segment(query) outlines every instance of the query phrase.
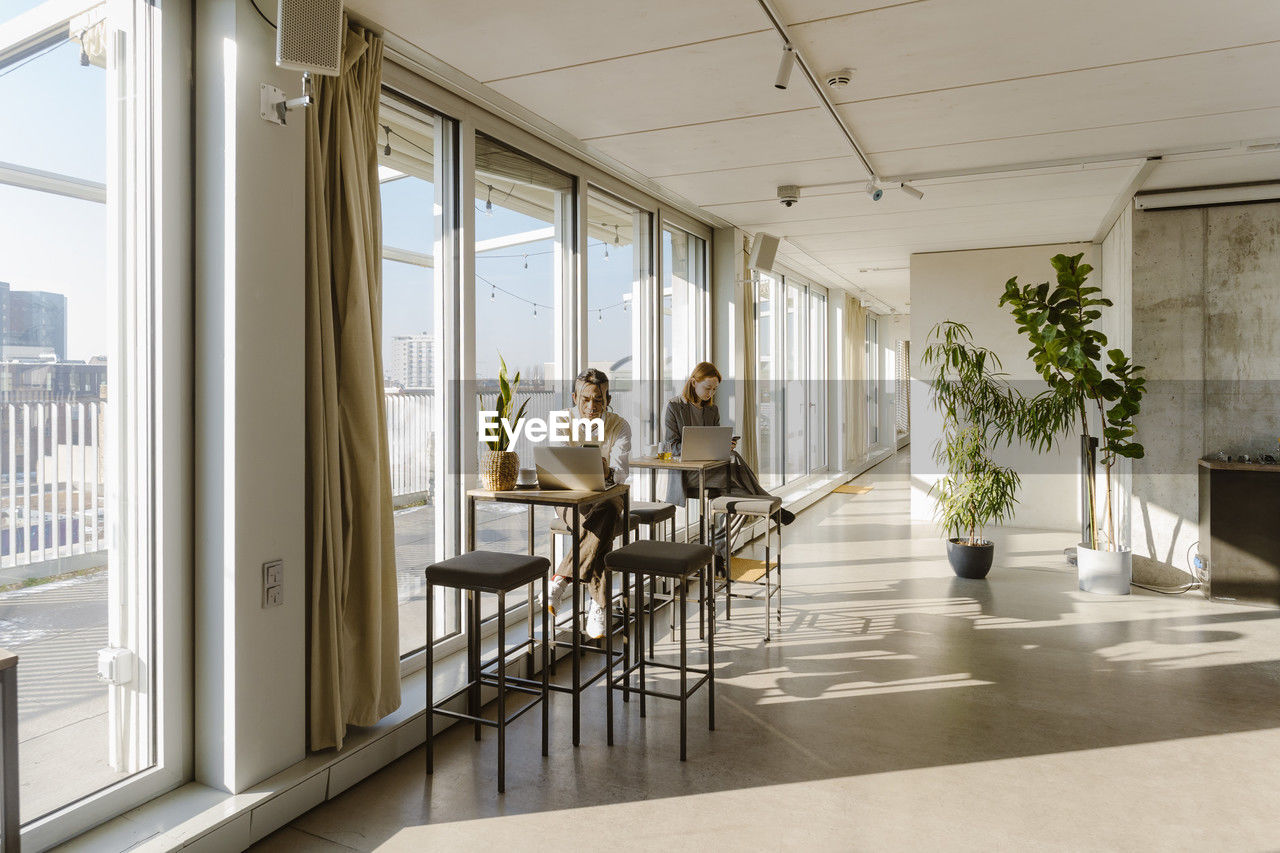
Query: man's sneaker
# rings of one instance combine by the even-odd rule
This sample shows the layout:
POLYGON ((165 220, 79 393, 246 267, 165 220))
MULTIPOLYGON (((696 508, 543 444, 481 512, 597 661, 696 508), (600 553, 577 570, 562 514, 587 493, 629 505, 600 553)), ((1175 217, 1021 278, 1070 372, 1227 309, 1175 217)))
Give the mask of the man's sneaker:
POLYGON ((544 603, 540 592, 538 596, 539 606, 545 606, 552 617, 556 617, 559 606, 568 593, 571 587, 571 579, 567 577, 558 575, 553 577, 549 584, 548 598, 544 603))
POLYGON ((598 639, 604 636, 606 631, 606 615, 604 609, 593 599, 591 599, 588 607, 588 611, 586 619, 586 632, 589 638, 594 639, 598 639))

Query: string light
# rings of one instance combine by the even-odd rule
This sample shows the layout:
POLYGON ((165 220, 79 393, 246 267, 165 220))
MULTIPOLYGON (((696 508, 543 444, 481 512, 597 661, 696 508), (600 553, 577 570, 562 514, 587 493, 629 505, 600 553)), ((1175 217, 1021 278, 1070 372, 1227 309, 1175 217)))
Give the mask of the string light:
POLYGON ((620 245, 620 241, 619 226, 615 225, 615 245, 620 245))
POLYGON ((496 301, 496 287, 491 287, 491 292, 490 297, 491 301, 496 301))
POLYGON ((526 271, 528 268, 528 255, 527 253, 523 255, 523 267, 526 271))
POLYGON ((384 156, 390 156, 392 152, 390 143, 391 131, 388 125, 382 125, 385 136, 384 156))
POLYGON ((598 322, 603 322, 603 309, 598 309, 598 322))
POLYGON ((485 206, 485 211, 487 216, 492 216, 493 207, 491 198, 493 189, 493 185, 487 185, 487 194, 485 206))
POLYGON ((537 319, 538 315, 537 304, 535 303, 533 306, 533 317, 537 319))
POLYGON ((603 260, 607 261, 610 259, 609 250, 609 244, 603 243, 604 247, 604 251, 603 260))

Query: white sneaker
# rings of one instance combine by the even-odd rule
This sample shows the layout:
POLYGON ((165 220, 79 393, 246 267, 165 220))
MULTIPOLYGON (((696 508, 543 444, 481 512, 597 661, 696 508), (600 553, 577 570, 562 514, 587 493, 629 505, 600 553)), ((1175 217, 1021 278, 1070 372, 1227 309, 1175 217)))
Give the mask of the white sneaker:
POLYGON ((594 639, 598 639, 604 636, 606 632, 606 615, 604 610, 594 599, 590 599, 586 621, 586 632, 589 638, 594 639))
POLYGON ((540 592, 538 596, 539 606, 545 606, 552 617, 556 617, 559 606, 571 589, 571 578, 557 575, 553 577, 549 584, 548 599, 543 601, 540 592))

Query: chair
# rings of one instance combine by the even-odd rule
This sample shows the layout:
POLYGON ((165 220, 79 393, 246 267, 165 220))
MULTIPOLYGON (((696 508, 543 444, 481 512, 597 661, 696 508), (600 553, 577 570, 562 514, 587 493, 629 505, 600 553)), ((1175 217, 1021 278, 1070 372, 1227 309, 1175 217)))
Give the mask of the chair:
POLYGON ((680 707, 680 761, 687 759, 687 706, 689 697, 705 683, 708 688, 708 729, 714 731, 714 648, 715 618, 713 600, 707 614, 707 665, 705 669, 690 668, 687 661, 687 622, 686 591, 688 582, 696 575, 703 582, 713 557, 712 548, 700 544, 668 542, 659 540, 640 540, 611 552, 604 558, 610 570, 622 573, 624 590, 629 588, 630 575, 635 573, 639 577, 635 589, 636 606, 640 608, 644 576, 673 580, 677 598, 679 621, 679 664, 675 665, 646 657, 644 650, 644 620, 636 619, 637 653, 635 662, 625 661, 620 676, 610 678, 610 689, 621 689, 625 695, 638 692, 641 717, 646 714, 646 696, 678 700, 680 707), (649 688, 646 681, 646 670, 649 665, 677 670, 680 676, 680 690, 674 694, 649 688), (690 673, 701 676, 691 686, 688 682, 690 673), (638 673, 638 686, 632 686, 632 673, 638 673))
MULTIPOLYGON (((734 597, 756 599, 760 598, 759 593, 742 594, 733 592, 732 563, 732 550, 728 533, 732 528, 735 516, 758 517, 766 519, 765 544, 765 571, 762 584, 758 581, 745 582, 757 586, 763 586, 765 642, 771 642, 770 604, 777 597, 777 620, 781 625, 782 576, 782 524, 780 516, 781 499, 768 494, 747 496, 725 495, 715 498, 711 504, 711 515, 713 523, 718 515, 725 515, 726 534, 724 548, 726 607, 726 621, 731 620, 731 604, 734 597), (771 539, 769 524, 771 520, 777 536, 777 562, 771 561, 770 545, 771 539), (777 584, 772 583, 772 572, 775 567, 777 571, 777 584)), ((711 596, 714 602, 716 591, 713 585, 711 596)))
POLYGON ((549 720, 548 685, 550 638, 546 609, 542 610, 542 662, 540 683, 531 679, 506 675, 506 660, 509 655, 528 649, 531 656, 538 642, 531 629, 527 639, 509 647, 506 642, 506 595, 541 578, 544 598, 547 594, 549 561, 542 557, 482 551, 475 551, 429 565, 426 570, 426 636, 434 637, 434 588, 439 585, 466 591, 467 683, 440 702, 441 706, 466 691, 468 710, 464 713, 437 706, 433 699, 433 657, 427 654, 426 691, 427 725, 426 752, 426 773, 433 773, 434 716, 439 715, 473 722, 476 742, 481 739, 481 727, 487 725, 497 728, 498 792, 505 792, 505 759, 506 725, 539 703, 542 707, 542 756, 548 756, 549 720), (496 593, 498 601, 498 632, 496 654, 488 660, 482 660, 480 638, 480 601, 478 593, 496 593), (489 720, 480 716, 482 685, 497 685, 497 720, 489 720), (506 705, 508 689, 537 696, 508 716, 506 705))

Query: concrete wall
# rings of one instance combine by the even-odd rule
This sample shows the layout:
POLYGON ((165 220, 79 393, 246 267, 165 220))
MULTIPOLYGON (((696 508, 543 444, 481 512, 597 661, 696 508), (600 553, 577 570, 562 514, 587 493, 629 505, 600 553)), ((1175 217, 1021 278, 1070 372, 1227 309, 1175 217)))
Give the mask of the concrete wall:
POLYGON ((1276 455, 1280 433, 1280 396, 1275 393, 1280 374, 1280 203, 1164 211, 1141 211, 1134 213, 1132 271, 1133 345, 1135 361, 1146 366, 1150 392, 1137 422, 1147 458, 1134 462, 1132 515, 1135 577, 1163 582, 1186 581, 1190 555, 1205 532, 1198 530, 1197 459, 1221 451, 1233 455, 1264 450, 1276 455))
MULTIPOLYGON (((1057 253, 1085 253, 1085 261, 1098 267, 1098 250, 1093 244, 1068 244, 912 255, 911 267, 911 354, 912 360, 911 419, 912 517, 923 520, 934 518, 934 501, 927 493, 938 477, 933 451, 941 431, 941 420, 935 409, 919 362, 931 328, 944 319, 966 323, 977 342, 994 350, 1002 360, 1005 372, 1027 392, 1043 386, 1026 355, 1028 346, 1007 309, 996 307, 1006 281, 1015 274, 1023 284, 1051 280, 1054 274, 1048 260, 1057 253)), ((1040 454, 1018 447, 998 451, 997 460, 1018 470, 1023 480, 1019 506, 1011 526, 1046 528, 1070 531, 1078 529, 1079 490, 1077 444, 1070 440, 1051 453, 1040 454)), ((1068 536, 1063 545, 1075 543, 1068 536)))
POLYGON ((274 67, 274 33, 249 5, 231 0, 203 0, 196 6, 196 263, 195 344, 196 348, 195 641, 195 780, 236 793, 301 760, 305 754, 305 624, 303 416, 304 143, 302 114, 292 113, 285 128, 259 118, 259 85, 265 81, 296 95, 300 76, 274 67), (261 563, 276 558, 284 559, 284 604, 278 608, 261 608, 261 563))

